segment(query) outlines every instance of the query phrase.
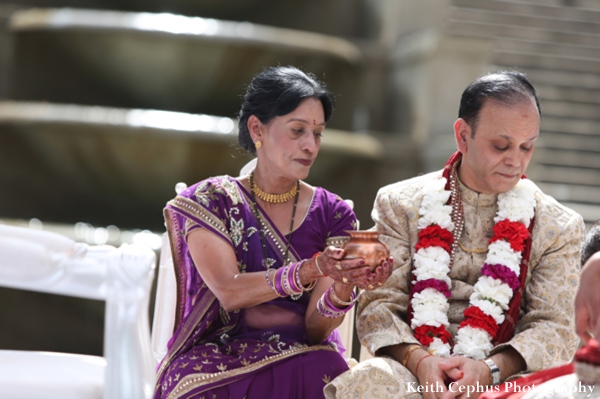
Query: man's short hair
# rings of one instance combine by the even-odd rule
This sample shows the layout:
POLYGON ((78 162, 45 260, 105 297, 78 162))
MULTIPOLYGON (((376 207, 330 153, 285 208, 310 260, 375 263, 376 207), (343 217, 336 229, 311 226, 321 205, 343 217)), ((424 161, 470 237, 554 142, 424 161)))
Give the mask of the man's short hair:
POLYGON ((581 265, 583 266, 591 256, 600 251, 600 220, 597 220, 592 226, 588 232, 585 237, 582 245, 581 256, 581 265))
POLYGON ((541 109, 536 90, 523 73, 515 71, 498 71, 481 76, 471 83, 464 91, 461 97, 458 117, 466 121, 471 128, 472 136, 474 136, 479 118, 480 112, 486 101, 487 100, 495 100, 504 105, 511 106, 530 100, 534 100, 540 116, 541 116, 541 109))

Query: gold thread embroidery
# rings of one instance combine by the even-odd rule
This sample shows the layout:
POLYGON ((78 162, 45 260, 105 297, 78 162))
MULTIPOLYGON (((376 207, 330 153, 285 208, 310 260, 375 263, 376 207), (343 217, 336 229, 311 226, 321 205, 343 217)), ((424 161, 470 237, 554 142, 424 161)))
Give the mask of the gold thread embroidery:
POLYGON ((317 345, 315 346, 292 349, 264 359, 249 366, 216 373, 198 374, 191 374, 184 377, 175 387, 168 396, 168 399, 175 399, 190 392, 194 389, 203 385, 217 382, 221 380, 257 370, 267 365, 290 357, 302 353, 310 352, 318 350, 324 350, 335 351, 335 349, 328 345, 317 345))

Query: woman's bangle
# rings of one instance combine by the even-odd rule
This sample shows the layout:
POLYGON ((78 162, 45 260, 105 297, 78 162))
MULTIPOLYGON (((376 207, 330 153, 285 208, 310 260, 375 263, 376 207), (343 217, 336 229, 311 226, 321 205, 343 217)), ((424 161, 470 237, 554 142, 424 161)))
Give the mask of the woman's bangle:
POLYGON ((322 271, 319 266, 318 261, 318 256, 323 253, 321 252, 317 252, 313 257, 315 261, 315 264, 317 269, 321 275, 322 276, 326 276, 322 271))
POLYGON ((270 277, 270 271, 275 269, 267 269, 265 275, 265 276, 267 283, 272 290, 280 297, 285 297, 285 295, 281 295, 275 287, 273 282, 270 277))
POLYGON ((341 305, 345 306, 349 306, 353 304, 356 299, 356 298, 353 299, 351 298, 350 302, 342 301, 344 300, 339 299, 335 293, 335 290, 332 284, 330 291, 331 291, 331 294, 334 300, 341 305))
POLYGON ((401 363, 402 365, 402 366, 406 367, 407 364, 410 357, 415 350, 420 349, 423 347, 415 344, 407 351, 401 363))
POLYGON ((427 355, 422 357, 417 363, 415 370, 415 375, 416 377, 418 373, 418 369, 421 362, 426 358, 433 356, 434 355, 429 354, 427 355))

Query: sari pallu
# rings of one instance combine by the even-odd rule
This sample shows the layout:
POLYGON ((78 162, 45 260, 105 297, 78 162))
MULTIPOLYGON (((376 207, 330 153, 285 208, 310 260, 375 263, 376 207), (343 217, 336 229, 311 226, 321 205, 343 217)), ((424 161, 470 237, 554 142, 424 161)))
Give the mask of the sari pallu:
MULTIPOLYGON (((205 228, 231 244, 236 256, 240 273, 266 271, 266 267, 278 268, 283 266, 287 241, 259 206, 260 222, 265 232, 267 257, 264 261, 259 225, 252 211, 250 195, 238 181, 227 175, 206 180, 190 187, 166 205, 165 216, 176 270, 178 289, 176 321, 177 328, 169 344, 169 351, 159 366, 155 398, 184 398, 199 397, 215 398, 269 397, 275 389, 280 397, 301 397, 315 394, 311 389, 322 392, 322 386, 347 369, 339 334, 335 331, 319 345, 309 345, 303 321, 311 294, 304 293, 300 299, 278 298, 258 306, 261 312, 273 312, 275 320, 279 310, 291 316, 265 329, 257 328, 246 320, 247 309, 226 312, 202 280, 191 259, 185 237, 195 228, 205 228), (289 323, 290 317, 302 323, 289 323), (305 364, 311 365, 307 371, 305 364)), ((343 243, 345 231, 356 228, 356 220, 350 207, 337 196, 317 187, 306 217, 293 232, 289 249, 289 263, 309 258, 327 245, 343 243)))

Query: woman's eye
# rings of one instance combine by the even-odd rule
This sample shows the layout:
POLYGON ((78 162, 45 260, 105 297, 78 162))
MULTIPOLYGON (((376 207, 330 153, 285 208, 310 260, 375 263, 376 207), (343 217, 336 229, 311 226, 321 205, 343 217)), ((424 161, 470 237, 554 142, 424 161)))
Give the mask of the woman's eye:
POLYGON ((321 138, 323 137, 323 133, 321 132, 316 132, 314 133, 315 137, 321 138))
POLYGON ((499 147, 501 146, 494 145, 494 148, 499 151, 504 151, 508 149, 508 146, 504 147, 499 147))
POLYGON ((304 133, 304 129, 292 129, 293 132, 297 134, 302 134, 304 133))
POLYGON ((532 147, 522 147, 522 150, 526 152, 528 152, 534 147, 530 146, 532 147))

